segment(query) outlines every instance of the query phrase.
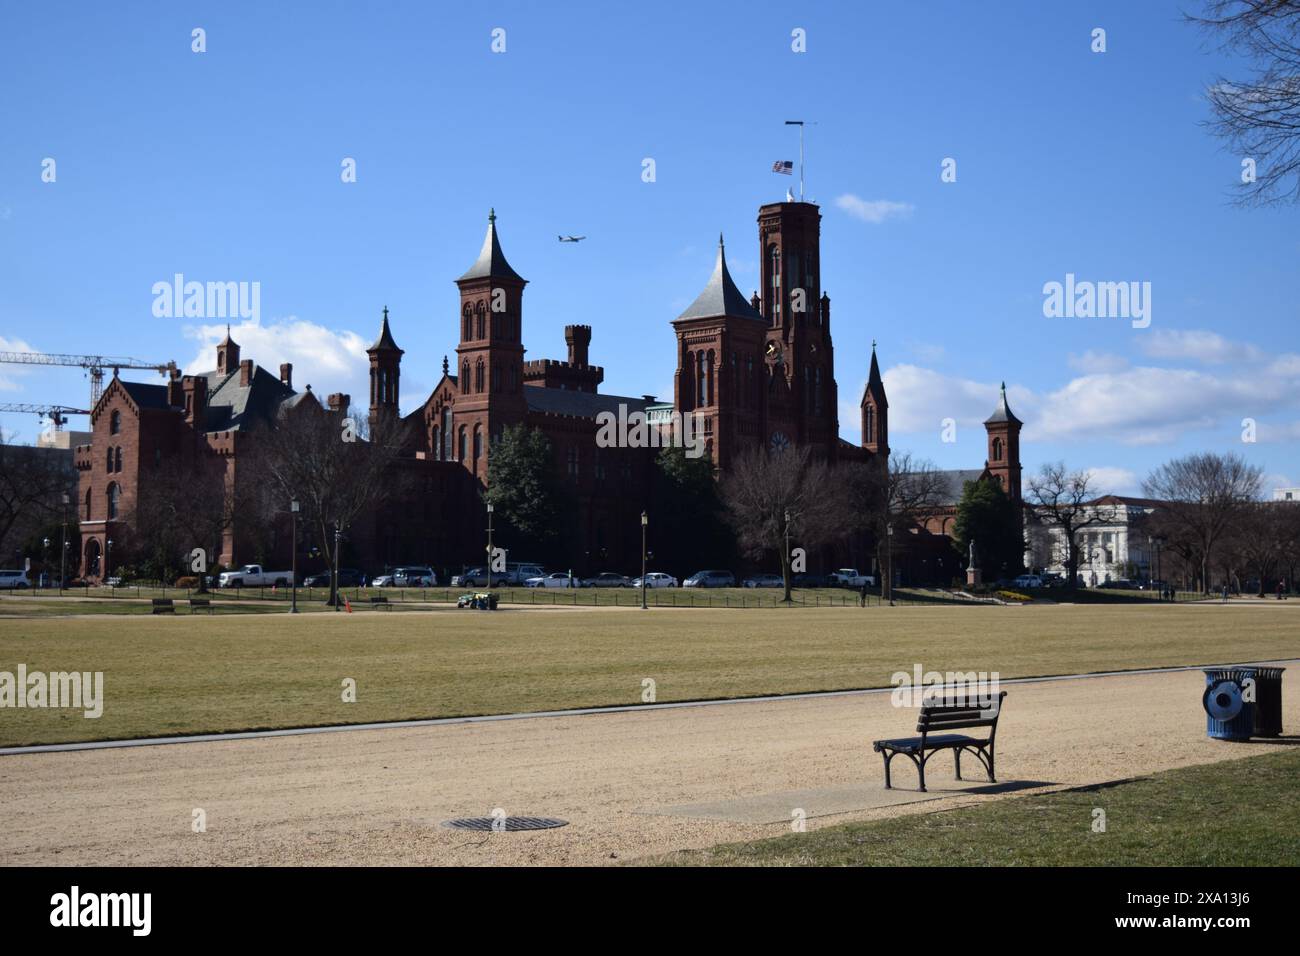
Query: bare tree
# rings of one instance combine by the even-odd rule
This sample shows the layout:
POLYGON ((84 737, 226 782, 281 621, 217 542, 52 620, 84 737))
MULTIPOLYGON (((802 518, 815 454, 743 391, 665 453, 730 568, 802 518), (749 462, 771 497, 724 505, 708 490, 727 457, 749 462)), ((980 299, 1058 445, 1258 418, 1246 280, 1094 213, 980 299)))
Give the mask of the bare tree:
POLYGON ((1206 0, 1206 15, 1188 17, 1230 53, 1246 58, 1258 66, 1256 74, 1248 80, 1230 80, 1221 76, 1209 87, 1208 97, 1214 116, 1209 127, 1253 166, 1253 177, 1243 175, 1238 202, 1246 205, 1300 201, 1300 0, 1206 0))
POLYGON ((62 496, 66 492, 74 503, 77 496, 77 478, 66 451, 11 444, 7 435, 0 431, 0 549, 0 554, 6 554, 13 542, 22 540, 43 523, 59 517, 63 511, 62 496))
POLYGON ((315 523, 326 561, 331 569, 331 606, 339 600, 334 535, 343 535, 360 517, 374 510, 393 493, 395 479, 390 469, 406 445, 406 430, 399 419, 384 416, 373 427, 326 410, 314 401, 304 401, 279 413, 273 428, 259 435, 254 469, 268 499, 280 502, 281 511, 293 499, 300 501, 304 520, 315 523))
POLYGON ((848 511, 844 482, 840 481, 828 463, 812 456, 809 447, 796 447, 769 453, 765 448, 756 446, 743 452, 722 482, 722 496, 729 520, 736 532, 742 551, 756 559, 774 551, 779 557, 784 583, 784 601, 791 601, 791 554, 785 543, 806 548, 814 547, 846 533, 846 515, 848 511))
POLYGON ((1160 499, 1163 519, 1173 536, 1194 548, 1200 563, 1201 588, 1205 594, 1210 590, 1209 571, 1215 548, 1233 523, 1241 518, 1249 503, 1258 499, 1262 481, 1262 469, 1249 464, 1238 454, 1199 453, 1172 460, 1156 468, 1143 483, 1144 492, 1150 497, 1160 499))
POLYGON ((883 461, 873 461, 857 467, 855 478, 848 483, 857 501, 861 503, 862 528, 870 532, 875 543, 877 564, 881 568, 882 598, 891 599, 893 583, 889 569, 894 548, 894 539, 917 525, 940 504, 947 489, 947 479, 930 461, 916 458, 909 452, 893 452, 883 461), (894 534, 888 532, 892 526, 894 534))
POLYGON ((1115 521, 1115 508, 1094 503, 1100 496, 1092 485, 1091 475, 1085 471, 1070 471, 1063 461, 1043 464, 1037 477, 1030 478, 1026 500, 1035 519, 1043 525, 1060 529, 1066 550, 1067 588, 1073 590, 1076 586, 1079 555, 1078 533, 1088 526, 1115 521))

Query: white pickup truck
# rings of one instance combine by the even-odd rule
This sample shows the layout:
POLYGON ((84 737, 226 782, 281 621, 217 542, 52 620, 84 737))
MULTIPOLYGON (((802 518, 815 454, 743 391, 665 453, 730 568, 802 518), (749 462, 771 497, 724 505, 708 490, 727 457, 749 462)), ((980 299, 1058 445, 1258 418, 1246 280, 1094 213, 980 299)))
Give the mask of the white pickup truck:
POLYGON ((218 586, 222 588, 239 587, 280 586, 289 586, 292 580, 292 572, 287 570, 270 572, 264 571, 261 565, 252 564, 244 566, 237 571, 225 571, 220 574, 218 580, 218 586))
POLYGON ((828 583, 833 587, 860 588, 864 585, 875 586, 875 576, 859 574, 858 570, 853 568, 841 568, 828 575, 828 583))

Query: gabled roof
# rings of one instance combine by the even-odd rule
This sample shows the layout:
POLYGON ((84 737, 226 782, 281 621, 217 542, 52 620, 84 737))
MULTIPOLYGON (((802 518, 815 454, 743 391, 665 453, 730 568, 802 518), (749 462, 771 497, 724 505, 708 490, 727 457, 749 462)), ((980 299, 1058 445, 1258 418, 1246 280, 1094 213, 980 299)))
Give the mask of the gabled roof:
POLYGON ((620 404, 625 405, 629 414, 634 411, 644 412, 651 403, 644 399, 531 385, 524 385, 524 392, 529 411, 594 419, 599 412, 607 411, 617 415, 620 404))
POLYGON ((938 503, 942 505, 955 505, 959 503, 966 483, 979 481, 985 473, 985 469, 962 469, 960 470, 948 470, 936 472, 943 482, 938 494, 938 503))
POLYGON ((514 271, 505 258, 498 239, 495 224, 496 217, 494 210, 490 210, 488 228, 478 259, 457 281, 486 278, 506 279, 521 282, 526 281, 514 271))
POLYGON ((726 264, 723 240, 720 234, 715 269, 707 285, 691 306, 679 316, 678 320, 727 316, 749 319, 761 322, 765 321, 738 289, 731 277, 726 264))
POLYGON ((1024 424, 1010 411, 1007 399, 1005 381, 1001 386, 1001 392, 999 404, 992 415, 983 424, 1009 423, 1024 424))
POLYGON ((240 372, 238 368, 227 374, 216 371, 197 373, 208 380, 208 399, 205 429, 209 431, 245 430, 259 421, 272 421, 281 404, 295 395, 294 390, 256 364, 249 386, 240 387, 240 372))
POLYGON ((137 407, 142 410, 147 409, 167 409, 167 386, 124 381, 119 379, 118 382, 137 407))

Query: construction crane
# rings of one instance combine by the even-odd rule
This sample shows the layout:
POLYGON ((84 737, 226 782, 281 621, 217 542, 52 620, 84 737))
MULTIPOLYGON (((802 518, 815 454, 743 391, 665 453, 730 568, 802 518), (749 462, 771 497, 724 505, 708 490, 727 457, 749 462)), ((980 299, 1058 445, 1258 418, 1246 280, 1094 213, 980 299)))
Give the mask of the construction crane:
POLYGON ((49 419, 52 423, 56 432, 61 431, 69 415, 90 415, 90 410, 58 405, 23 403, 0 403, 0 412, 34 413, 49 419))
POLYGON ((115 378, 121 369, 153 370, 165 376, 177 369, 175 361, 165 363, 153 363, 129 357, 119 357, 28 352, 0 352, 0 363, 81 367, 89 371, 91 382, 91 409, 97 404, 103 391, 103 380, 105 369, 112 369, 115 378))

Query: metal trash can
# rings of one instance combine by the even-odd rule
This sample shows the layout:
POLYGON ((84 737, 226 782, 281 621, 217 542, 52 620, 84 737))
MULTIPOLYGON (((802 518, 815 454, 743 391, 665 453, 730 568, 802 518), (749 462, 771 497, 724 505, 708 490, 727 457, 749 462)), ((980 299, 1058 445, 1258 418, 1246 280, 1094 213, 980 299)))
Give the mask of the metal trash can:
POLYGON ((1246 680, 1255 680, 1257 668, 1213 668, 1204 670, 1206 677, 1206 687, 1202 702, 1207 715, 1207 735, 1214 739, 1241 741, 1249 740, 1255 728, 1257 700, 1247 701, 1243 692, 1246 680))
POLYGON ((1276 737, 1282 734, 1282 672, 1286 669, 1279 667, 1255 667, 1255 712, 1254 735, 1264 737, 1276 737))

